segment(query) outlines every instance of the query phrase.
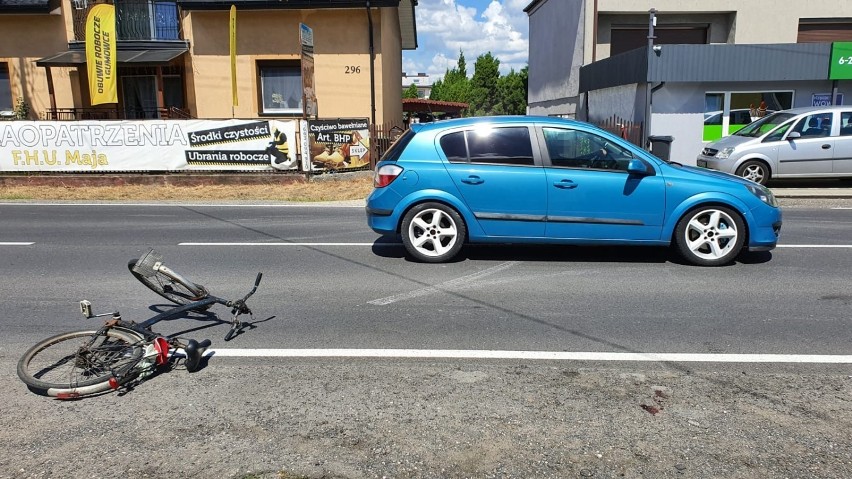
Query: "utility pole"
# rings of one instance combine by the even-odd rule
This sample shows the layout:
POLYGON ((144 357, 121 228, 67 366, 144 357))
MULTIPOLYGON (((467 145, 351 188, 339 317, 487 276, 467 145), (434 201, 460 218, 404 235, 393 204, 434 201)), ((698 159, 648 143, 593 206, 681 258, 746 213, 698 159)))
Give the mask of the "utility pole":
POLYGON ((647 151, 650 147, 648 138, 651 133, 651 104, 652 86, 651 82, 647 78, 650 73, 654 44, 656 37, 654 33, 654 28, 656 24, 656 9, 652 7, 649 11, 648 37, 647 38, 648 42, 646 56, 647 56, 646 75, 645 110, 645 116, 643 126, 643 135, 642 139, 644 147, 647 151))

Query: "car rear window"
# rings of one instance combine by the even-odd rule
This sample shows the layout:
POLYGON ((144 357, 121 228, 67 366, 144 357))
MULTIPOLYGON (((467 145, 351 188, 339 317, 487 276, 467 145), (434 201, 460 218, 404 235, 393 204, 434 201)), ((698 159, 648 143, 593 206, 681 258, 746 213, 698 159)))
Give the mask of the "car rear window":
POLYGON ((529 131, 528 127, 508 127, 504 128, 475 129, 467 132, 467 137, 470 160, 473 163, 490 163, 518 165, 533 165, 534 161, 529 131))
POLYGON ((391 161, 396 162, 402 153, 415 135, 413 130, 409 129, 398 138, 381 157, 381 161, 391 161))
POLYGON ((468 158, 464 132, 456 132, 445 135, 441 138, 440 143, 442 149, 450 162, 467 162, 468 158))
POLYGON ((533 165, 534 161, 530 135, 528 127, 507 127, 497 128, 487 127, 444 135, 440 141, 441 147, 449 161, 494 164, 523 165, 533 165))

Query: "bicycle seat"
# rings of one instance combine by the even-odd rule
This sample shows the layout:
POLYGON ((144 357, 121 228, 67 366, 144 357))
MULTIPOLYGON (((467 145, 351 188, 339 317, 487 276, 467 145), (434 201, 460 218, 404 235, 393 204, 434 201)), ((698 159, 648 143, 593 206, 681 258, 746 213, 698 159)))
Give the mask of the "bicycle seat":
POLYGON ((207 339, 200 342, 190 339, 184 348, 186 356, 186 367, 189 372, 194 372, 198 370, 200 366, 204 351, 211 345, 211 341, 207 339))

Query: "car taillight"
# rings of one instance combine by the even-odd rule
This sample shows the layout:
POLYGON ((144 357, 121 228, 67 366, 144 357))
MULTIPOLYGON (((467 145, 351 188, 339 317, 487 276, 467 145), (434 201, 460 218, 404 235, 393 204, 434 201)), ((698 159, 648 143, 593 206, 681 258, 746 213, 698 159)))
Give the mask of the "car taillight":
POLYGON ((374 176, 374 188, 382 188, 387 186, 391 183, 403 172, 403 168, 394 164, 388 164, 380 167, 376 172, 374 176))

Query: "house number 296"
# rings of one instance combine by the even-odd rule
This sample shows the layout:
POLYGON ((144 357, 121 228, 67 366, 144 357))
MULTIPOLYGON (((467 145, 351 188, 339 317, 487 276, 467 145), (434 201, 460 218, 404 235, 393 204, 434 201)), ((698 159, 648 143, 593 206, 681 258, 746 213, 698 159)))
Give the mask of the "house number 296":
POLYGON ((359 66, 345 66, 345 74, 360 74, 361 72, 361 67, 359 66))

